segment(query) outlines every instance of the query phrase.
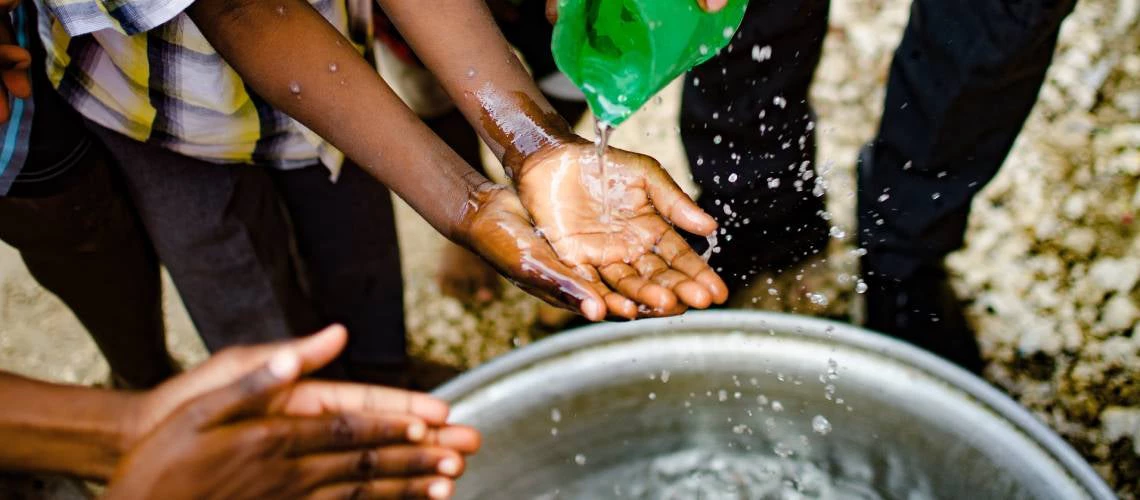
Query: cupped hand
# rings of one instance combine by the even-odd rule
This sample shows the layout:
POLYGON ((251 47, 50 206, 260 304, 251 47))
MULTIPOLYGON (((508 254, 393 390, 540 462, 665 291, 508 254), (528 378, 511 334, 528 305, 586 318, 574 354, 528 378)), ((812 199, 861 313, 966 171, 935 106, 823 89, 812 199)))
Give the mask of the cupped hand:
POLYGON ((688 307, 703 308, 726 301, 728 292, 725 283, 674 229, 674 225, 692 233, 705 236, 713 234, 717 228, 715 220, 701 210, 676 184, 662 167, 650 157, 613 148, 606 150, 604 172, 598 160, 595 145, 582 139, 549 148, 526 159, 516 178, 520 199, 537 226, 566 266, 595 268, 607 286, 642 305, 642 311, 661 315, 676 314, 688 307))
POLYGON ((488 183, 485 187, 472 194, 462 224, 462 239, 464 243, 520 288, 551 304, 578 312, 592 321, 604 320, 608 315, 632 319, 638 316, 637 304, 608 288, 591 266, 571 266, 562 261, 536 226, 516 194, 507 187, 488 183))
MULTIPOLYGON (((299 359, 301 373, 308 374, 322 367, 334 359, 346 345, 347 333, 342 326, 332 326, 311 336, 281 343, 230 348, 220 352, 199 366, 140 396, 136 401, 136 408, 124 434, 127 440, 124 446, 130 448, 187 402, 231 384, 263 366, 274 356, 283 352, 290 353, 299 359)), ((391 388, 359 384, 303 380, 274 391, 263 407, 267 415, 286 417, 315 417, 348 413, 367 415, 404 415, 422 420, 428 426, 426 441, 466 454, 475 452, 481 443, 478 433, 469 427, 446 425, 449 409, 445 402, 425 394, 391 388)))
POLYGON ((121 460, 104 496, 111 500, 152 498, 183 499, 338 498, 448 498, 454 490, 453 479, 462 473, 463 458, 456 450, 426 443, 428 425, 421 419, 410 414, 356 413, 324 414, 308 417, 277 415, 274 407, 280 404, 302 373, 303 363, 297 352, 282 348, 257 369, 179 406, 121 460))

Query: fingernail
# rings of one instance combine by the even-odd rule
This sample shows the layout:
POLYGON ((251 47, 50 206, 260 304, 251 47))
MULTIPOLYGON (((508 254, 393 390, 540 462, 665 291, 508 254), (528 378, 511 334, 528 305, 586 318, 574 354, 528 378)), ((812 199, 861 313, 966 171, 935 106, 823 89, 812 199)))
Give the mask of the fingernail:
POLYGON ((582 308, 586 316, 590 319, 595 319, 605 315, 604 306, 596 300, 590 299, 583 302, 582 308))
POLYGON ((710 12, 715 12, 723 8, 727 5, 728 0, 708 0, 707 3, 710 12))
POLYGON ((291 379, 299 369, 300 362, 296 354, 290 350, 281 350, 272 356, 269 362, 268 367, 271 374, 278 379, 291 379))
POLYGON ((407 438, 413 442, 420 442, 426 435, 427 430, 425 424, 421 422, 414 422, 407 427, 407 438))
POLYGON ((438 481, 429 486, 428 491, 428 496, 433 499, 443 500, 449 497, 451 492, 451 487, 448 482, 438 481))
POLYGON ((454 458, 445 458, 439 462, 438 467, 439 473, 449 476, 454 476, 458 474, 460 466, 459 461, 454 458))

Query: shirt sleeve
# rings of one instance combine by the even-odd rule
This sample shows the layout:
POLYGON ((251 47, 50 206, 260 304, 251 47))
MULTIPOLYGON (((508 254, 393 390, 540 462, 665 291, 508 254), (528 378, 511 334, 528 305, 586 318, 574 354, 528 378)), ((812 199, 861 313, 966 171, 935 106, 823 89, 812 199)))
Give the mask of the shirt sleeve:
POLYGON ((68 34, 73 37, 108 29, 120 32, 129 36, 145 32, 157 27, 171 20, 180 14, 192 4, 194 0, 36 0, 42 7, 41 12, 46 12, 56 19, 68 34))

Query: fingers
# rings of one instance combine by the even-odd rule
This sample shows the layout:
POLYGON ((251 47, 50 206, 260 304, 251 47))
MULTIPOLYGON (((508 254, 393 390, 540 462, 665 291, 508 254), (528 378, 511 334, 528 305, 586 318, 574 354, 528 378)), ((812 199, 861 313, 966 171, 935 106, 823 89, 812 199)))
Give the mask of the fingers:
POLYGON ((368 481, 385 478, 406 478, 439 475, 455 479, 463 473, 464 460, 457 452, 445 448, 402 445, 305 456, 297 460, 296 464, 302 477, 297 479, 310 491, 323 485, 359 481, 368 481))
POLYGON ((727 4, 729 0, 697 0, 702 9, 706 10, 707 12, 714 13, 724 8, 727 4))
POLYGON ((429 428, 427 434, 422 443, 426 445, 444 447, 466 455, 474 454, 481 446, 481 435, 477 430, 468 426, 454 425, 435 428, 429 428))
POLYGON ((695 253, 679 234, 670 230, 664 234, 655 249, 656 253, 664 260, 668 267, 681 272, 706 288, 711 295, 711 302, 722 305, 728 296, 728 290, 726 284, 700 256, 695 253))
POLYGON ((454 491, 454 483, 446 477, 435 476, 406 479, 384 479, 358 483, 345 483, 323 487, 309 496, 309 500, 337 500, 352 499, 356 500, 371 499, 418 499, 441 500, 450 498, 454 491))
POLYGON ((668 264, 657 255, 648 254, 639 258, 636 263, 637 271, 642 276, 647 277, 660 286, 672 291, 685 305, 696 308, 707 308, 712 303, 712 294, 706 287, 693 280, 690 276, 670 268, 668 264))
POLYGON ((713 233, 717 227, 716 221, 706 213, 685 193, 679 187, 662 167, 654 160, 646 158, 648 172, 645 174, 646 190, 652 203, 659 213, 678 227, 695 234, 707 236, 713 233))
POLYGON ((600 321, 605 319, 607 308, 611 301, 590 282, 575 273, 567 266, 559 260, 553 250, 545 240, 533 242, 536 247, 530 255, 523 255, 521 265, 523 283, 540 290, 557 301, 552 303, 561 303, 573 306, 584 316, 592 321, 600 321))
POLYGON ((601 267, 601 274, 604 279, 605 283, 626 297, 634 299, 638 302, 654 310, 666 310, 674 308, 677 303, 677 297, 670 287, 666 287, 643 278, 634 268, 627 264, 621 263, 616 263, 601 267))
POLYGON ((342 414, 316 417, 296 418, 278 416, 248 420, 234 425, 231 431, 241 438, 249 439, 268 449, 281 449, 287 456, 298 457, 318 453, 353 450, 397 444, 418 443, 427 436, 427 426, 422 420, 407 415, 369 416, 342 414))
POLYGON ((446 402, 425 394, 398 389, 370 385, 316 381, 306 381, 296 385, 289 399, 282 409, 283 413, 292 416, 316 416, 322 414, 352 412, 366 415, 385 414, 404 414, 417 417, 430 425, 441 425, 446 422, 450 409, 446 402))
POLYGON ((253 413, 267 406, 275 392, 296 380, 300 373, 301 363, 295 352, 288 350, 281 350, 273 355, 264 365, 228 384, 207 393, 184 406, 183 417, 189 420, 186 425, 196 428, 204 428, 234 419, 245 414, 253 413))
POLYGON ((558 19, 558 6, 559 0, 547 0, 545 13, 548 21, 552 24, 556 23, 558 19))

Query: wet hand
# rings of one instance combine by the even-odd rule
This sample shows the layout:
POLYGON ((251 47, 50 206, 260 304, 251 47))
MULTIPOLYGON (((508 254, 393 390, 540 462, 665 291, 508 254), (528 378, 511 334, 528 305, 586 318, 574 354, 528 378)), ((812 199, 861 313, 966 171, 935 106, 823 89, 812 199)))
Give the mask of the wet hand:
POLYGON ((455 450, 427 443, 428 427, 424 420, 408 414, 356 413, 327 414, 311 417, 295 417, 276 414, 275 408, 301 375, 304 363, 295 351, 280 348, 263 366, 178 407, 121 460, 105 494, 107 499, 166 498, 172 499, 343 498, 448 498, 454 489, 453 481, 462 471, 464 458, 455 450))
POLYGON ((0 29, 0 123, 5 123, 10 119, 9 95, 16 98, 25 99, 31 97, 31 83, 28 69, 31 63, 31 56, 29 52, 18 45, 16 33, 8 13, 17 7, 19 0, 0 0, 0 29))
POLYGON ((699 208, 676 184, 656 161, 650 157, 613 148, 606 150, 604 176, 593 144, 580 139, 541 151, 525 160, 516 177, 516 183, 522 203, 564 264, 571 267, 596 269, 606 285, 643 305, 641 313, 652 315, 678 314, 688 307, 704 308, 725 301, 728 293, 726 285, 674 229, 674 225, 695 234, 708 236, 716 231, 716 222, 699 208))
MULTIPOLYGON (((332 326, 315 335, 281 343, 230 348, 220 352, 199 366, 138 397, 125 433, 127 440, 124 447, 131 448, 187 402, 234 383, 265 364, 275 355, 284 352, 293 353, 300 361, 302 373, 311 373, 333 360, 343 350, 348 334, 342 326, 332 326)), ((426 441, 466 454, 475 452, 481 443, 478 433, 469 427, 446 425, 449 409, 446 403, 428 395, 404 390, 359 384, 306 380, 294 383, 273 392, 263 408, 266 415, 286 417, 314 417, 352 413, 368 415, 402 415, 422 420, 428 426, 426 441)))
POLYGON ((568 265, 562 261, 538 229, 516 194, 507 187, 489 184, 472 194, 462 225, 462 241, 517 286, 551 304, 578 312, 592 321, 601 321, 609 315, 631 318, 637 317, 637 304, 608 288, 592 267, 568 265))

